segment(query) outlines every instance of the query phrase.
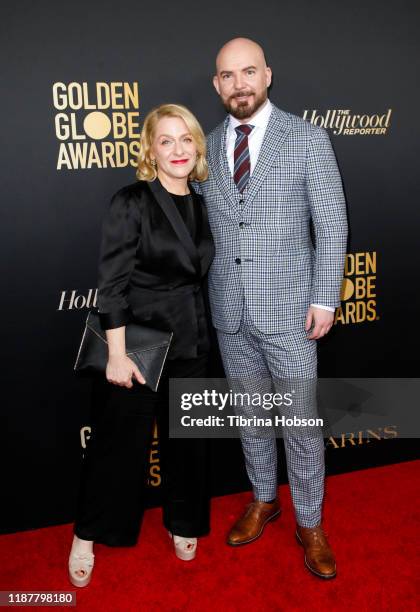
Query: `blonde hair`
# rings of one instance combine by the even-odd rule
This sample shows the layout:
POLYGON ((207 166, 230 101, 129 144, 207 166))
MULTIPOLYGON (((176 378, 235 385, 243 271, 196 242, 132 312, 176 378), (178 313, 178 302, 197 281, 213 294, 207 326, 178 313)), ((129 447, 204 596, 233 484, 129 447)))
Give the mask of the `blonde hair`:
POLYGON ((206 180, 208 176, 208 167, 206 159, 206 142, 204 133, 196 117, 184 106, 176 104, 163 104, 149 111, 145 119, 140 137, 140 149, 138 160, 136 175, 139 180, 154 181, 157 177, 157 170, 156 165, 153 165, 151 159, 151 149, 158 121, 164 117, 177 117, 184 120, 197 148, 197 160, 195 165, 189 176, 189 180, 201 182, 206 180))

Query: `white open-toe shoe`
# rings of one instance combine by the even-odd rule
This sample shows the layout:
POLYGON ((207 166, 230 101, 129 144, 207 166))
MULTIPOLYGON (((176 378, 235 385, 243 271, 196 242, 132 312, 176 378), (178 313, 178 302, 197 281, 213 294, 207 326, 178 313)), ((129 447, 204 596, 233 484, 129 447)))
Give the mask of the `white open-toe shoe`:
POLYGON ((190 538, 174 535, 170 532, 168 532, 170 538, 172 538, 174 543, 175 553, 178 558, 182 560, 187 561, 194 559, 196 555, 197 545, 197 538, 190 538))
POLYGON ((89 552, 79 553, 71 551, 68 562, 69 574, 69 578, 72 584, 79 587, 85 587, 91 580, 94 563, 94 558, 95 556, 93 552, 89 552))

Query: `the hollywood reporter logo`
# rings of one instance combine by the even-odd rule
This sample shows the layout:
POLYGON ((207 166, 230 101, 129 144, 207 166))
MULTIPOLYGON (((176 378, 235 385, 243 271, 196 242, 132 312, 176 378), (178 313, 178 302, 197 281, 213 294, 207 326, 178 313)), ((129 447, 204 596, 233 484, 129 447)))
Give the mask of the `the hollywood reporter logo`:
POLYGON ((386 135, 390 126, 392 109, 388 109, 385 113, 361 114, 354 113, 349 109, 328 109, 324 114, 315 109, 311 110, 305 109, 303 118, 316 126, 331 129, 334 135, 352 136, 355 135, 386 135))
POLYGON ((57 170, 66 169, 67 170, 131 166, 136 167, 139 150, 140 129, 139 124, 139 100, 138 83, 118 82, 98 82, 91 86, 86 82, 73 82, 66 84, 62 82, 55 82, 52 88, 53 105, 56 112, 54 120, 56 137, 60 142, 57 159, 57 170))
POLYGON ((62 290, 57 310, 80 310, 84 308, 94 308, 97 304, 97 289, 89 289, 86 295, 79 292, 75 289, 71 290, 62 290))

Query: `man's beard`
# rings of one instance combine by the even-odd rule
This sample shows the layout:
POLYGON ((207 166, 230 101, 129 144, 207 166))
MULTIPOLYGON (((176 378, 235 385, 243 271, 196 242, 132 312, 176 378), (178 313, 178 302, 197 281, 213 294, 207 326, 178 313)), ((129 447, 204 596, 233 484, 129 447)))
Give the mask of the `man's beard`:
MULTIPOLYGON (((223 103, 226 110, 233 116, 238 119, 246 119, 250 117, 264 104, 267 99, 267 90, 264 90, 259 96, 255 95, 254 98, 254 102, 250 104, 247 102, 242 102, 238 103, 236 107, 232 107, 232 100, 245 94, 244 93, 235 95, 230 97, 227 101, 223 103)), ((250 93, 255 93, 253 92, 247 92, 250 93)))

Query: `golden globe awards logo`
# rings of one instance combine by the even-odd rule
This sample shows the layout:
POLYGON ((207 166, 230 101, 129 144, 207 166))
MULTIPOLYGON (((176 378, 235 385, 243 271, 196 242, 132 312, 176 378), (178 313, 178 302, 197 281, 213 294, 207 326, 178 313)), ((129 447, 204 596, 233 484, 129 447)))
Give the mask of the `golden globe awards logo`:
POLYGON ((149 472, 147 480, 147 485, 150 487, 156 487, 160 486, 161 482, 161 471, 159 451, 159 440, 157 426, 155 421, 153 433, 153 438, 151 444, 149 458, 149 472))
MULTIPOLYGON (((149 471, 147 481, 147 487, 159 487, 161 483, 161 472, 159 452, 159 441, 156 423, 154 425, 153 436, 150 448, 149 459, 149 471)), ((87 449, 90 440, 92 436, 92 427, 89 425, 85 425, 80 428, 80 440, 83 451, 87 449)), ((86 453, 82 453, 82 457, 84 457, 86 453)))
POLYGON ((365 252, 351 253, 346 255, 344 271, 344 276, 341 289, 341 305, 336 309, 334 322, 344 324, 370 322, 379 319, 377 315, 376 288, 377 254, 375 250, 371 252, 365 252))
POLYGON ((139 102, 138 83, 118 82, 98 82, 93 85, 75 82, 68 83, 56 82, 52 88, 54 110, 58 111, 55 115, 55 134, 60 143, 57 158, 57 169, 77 170, 79 169, 124 167, 128 165, 136 166, 139 149, 139 102))
POLYGON ((323 114, 319 113, 317 109, 304 111, 303 118, 313 124, 320 127, 332 129, 333 135, 385 135, 389 129, 392 109, 389 109, 382 114, 354 114, 348 109, 329 109, 323 114))

